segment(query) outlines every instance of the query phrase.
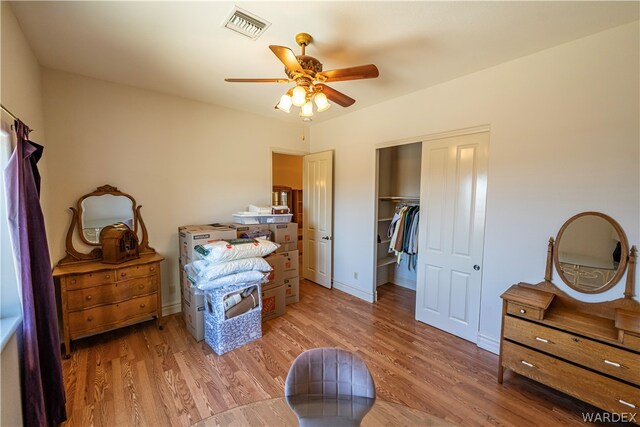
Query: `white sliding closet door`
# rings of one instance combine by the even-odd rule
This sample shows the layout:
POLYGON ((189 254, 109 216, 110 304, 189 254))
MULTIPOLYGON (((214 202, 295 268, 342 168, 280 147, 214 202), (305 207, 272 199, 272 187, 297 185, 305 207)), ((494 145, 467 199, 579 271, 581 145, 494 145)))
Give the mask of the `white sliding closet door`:
POLYGON ((419 236, 419 253, 416 302, 416 319, 473 342, 477 341, 479 321, 484 237, 487 162, 489 135, 488 131, 423 142, 422 159, 421 208, 419 236))

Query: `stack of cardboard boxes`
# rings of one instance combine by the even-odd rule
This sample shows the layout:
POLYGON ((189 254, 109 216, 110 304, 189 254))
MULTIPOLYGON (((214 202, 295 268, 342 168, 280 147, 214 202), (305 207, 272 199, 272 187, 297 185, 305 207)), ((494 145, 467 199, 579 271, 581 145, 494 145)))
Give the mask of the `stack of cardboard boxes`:
MULTIPOLYGON (((285 305, 299 302, 299 251, 297 250, 298 230, 297 223, 284 223, 282 224, 268 224, 269 229, 272 233, 272 240, 280 245, 276 252, 265 258, 274 269, 274 287, 281 283, 284 287, 284 299, 285 305)), ((267 289, 271 282, 262 288, 267 289)))
POLYGON ((179 261, 183 318, 187 328, 197 341, 204 339, 204 313, 205 307, 204 296, 196 294, 196 290, 188 280, 183 267, 197 259, 194 249, 196 245, 202 245, 215 241, 249 237, 254 238, 258 237, 269 238, 280 245, 277 251, 264 259, 274 268, 269 277, 269 282, 262 285, 262 321, 268 320, 279 316, 285 313, 286 305, 299 302, 299 253, 297 249, 298 233, 297 223, 262 224, 248 225, 234 224, 197 225, 179 227, 180 263, 179 261))
POLYGON ((194 249, 196 245, 202 245, 219 240, 236 239, 236 230, 227 226, 199 225, 192 225, 190 226, 183 226, 178 228, 179 238, 179 249, 180 257, 179 261, 181 294, 182 304, 182 312, 186 327, 196 340, 200 341, 204 339, 204 295, 195 293, 196 290, 189 281, 184 271, 184 266, 192 262, 196 259, 194 249))

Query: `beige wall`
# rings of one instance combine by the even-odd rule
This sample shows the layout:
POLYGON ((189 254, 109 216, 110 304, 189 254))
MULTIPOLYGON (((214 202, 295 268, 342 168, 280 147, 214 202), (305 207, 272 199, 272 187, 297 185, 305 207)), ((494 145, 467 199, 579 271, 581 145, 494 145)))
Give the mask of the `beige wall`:
MULTIPOLYGON (((315 125, 311 129, 311 152, 335 149, 334 211, 334 279, 338 286, 364 298, 371 297, 374 248, 375 147, 387 142, 487 124, 491 125, 480 329, 480 344, 495 351, 500 333, 501 292, 517 281, 539 282, 543 278, 548 237, 555 235, 565 220, 580 211, 596 210, 607 213, 620 223, 632 244, 640 243, 640 182, 639 34, 638 21, 562 45, 315 125)), ((625 286, 623 282, 601 295, 578 295, 560 284, 567 292, 586 300, 600 300, 621 297, 625 286)))
POLYGON ((302 189, 302 173, 303 157, 301 156, 292 155, 277 153, 273 153, 272 165, 273 185, 277 185, 290 187, 293 189, 302 189))
POLYGON ((269 204, 271 195, 271 149, 308 150, 308 144, 300 141, 299 126, 163 94, 51 70, 45 69, 43 78, 46 124, 48 131, 50 184, 57 192, 49 207, 50 246, 56 260, 64 255, 64 239, 70 220, 69 207, 82 195, 104 184, 110 184, 133 196, 142 207, 141 213, 148 229, 151 246, 167 258, 162 267, 163 301, 166 310, 179 309, 178 243, 176 230, 179 225, 231 221, 233 212, 246 209, 247 204, 269 204))

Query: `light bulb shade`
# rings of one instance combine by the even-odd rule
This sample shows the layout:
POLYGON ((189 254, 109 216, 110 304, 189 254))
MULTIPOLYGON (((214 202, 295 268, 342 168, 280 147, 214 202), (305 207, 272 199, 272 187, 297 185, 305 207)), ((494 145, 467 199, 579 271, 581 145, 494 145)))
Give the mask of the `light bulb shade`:
POLYGON ((300 115, 303 117, 309 117, 313 116, 313 104, 309 101, 302 106, 300 115))
POLYGON ((292 96, 292 102, 294 106, 300 107, 305 104, 306 100, 306 91, 305 87, 301 86, 297 86, 293 89, 292 96))
POLYGON ((288 94, 284 94, 280 99, 280 101, 277 106, 277 108, 289 114, 292 103, 292 98, 288 94))
POLYGON ((314 98, 317 108, 317 112, 321 112, 325 111, 331 107, 331 105, 328 101, 327 97, 324 93, 320 92, 321 93, 316 94, 314 98))

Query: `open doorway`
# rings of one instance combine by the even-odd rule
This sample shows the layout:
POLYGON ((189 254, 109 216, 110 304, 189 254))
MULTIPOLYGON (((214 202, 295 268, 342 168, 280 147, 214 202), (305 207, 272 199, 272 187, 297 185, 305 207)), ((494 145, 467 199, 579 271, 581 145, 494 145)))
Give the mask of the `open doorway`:
POLYGON ((303 229, 303 167, 303 155, 297 155, 278 153, 272 152, 272 205, 284 205, 288 206, 292 215, 292 222, 297 224, 298 229, 296 247, 302 257, 303 249, 302 241, 303 229))

